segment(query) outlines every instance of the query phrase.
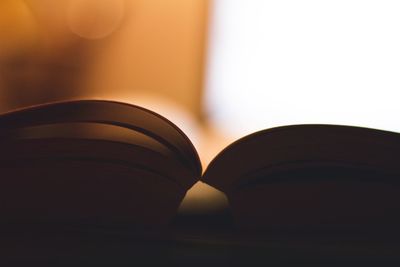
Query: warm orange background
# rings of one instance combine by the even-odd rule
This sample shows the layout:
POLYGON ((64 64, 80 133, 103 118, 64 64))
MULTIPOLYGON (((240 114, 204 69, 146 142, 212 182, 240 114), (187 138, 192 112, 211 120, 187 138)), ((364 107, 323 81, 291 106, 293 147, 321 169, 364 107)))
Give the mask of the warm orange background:
POLYGON ((2 66, 0 70, 2 104, 1 111, 12 108, 49 101, 82 96, 92 97, 128 99, 134 103, 136 95, 148 94, 167 99, 190 111, 199 119, 201 112, 201 104, 204 57, 208 4, 208 0, 114 0, 60 0, 56 1, 42 0, 4 0, 0 5, 0 39, 9 40, 0 47, 2 66), (113 6, 122 3, 124 8, 122 19, 111 33, 96 39, 86 38, 91 36, 80 36, 76 31, 88 32, 101 31, 98 27, 107 27, 107 20, 112 22, 113 6), (70 11, 77 13, 71 23, 70 11), (104 5, 103 10, 94 7, 104 5), (76 6, 76 1, 80 1, 77 8, 70 8, 76 6))

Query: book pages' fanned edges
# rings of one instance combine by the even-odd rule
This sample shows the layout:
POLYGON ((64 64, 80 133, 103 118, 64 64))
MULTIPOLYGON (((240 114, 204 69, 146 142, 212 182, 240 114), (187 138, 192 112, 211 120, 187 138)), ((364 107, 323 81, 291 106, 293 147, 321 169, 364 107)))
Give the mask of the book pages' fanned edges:
POLYGON ((290 226, 313 226, 324 227, 329 225, 342 226, 373 224, 390 224, 395 225, 400 222, 399 214, 400 206, 400 134, 396 133, 359 127, 328 125, 293 125, 264 130, 245 137, 233 143, 220 153, 207 168, 202 180, 226 193, 237 222, 241 225, 255 227, 290 226))
POLYGON ((0 141, 2 148, 0 155, 0 166, 2 173, 0 190, 2 199, 0 207, 5 220, 33 219, 48 220, 95 221, 101 223, 129 223, 141 225, 156 225, 166 223, 175 213, 185 193, 201 176, 201 166, 197 153, 189 139, 174 124, 157 114, 140 107, 117 102, 93 100, 80 100, 47 104, 11 112, 0 116, 0 141))

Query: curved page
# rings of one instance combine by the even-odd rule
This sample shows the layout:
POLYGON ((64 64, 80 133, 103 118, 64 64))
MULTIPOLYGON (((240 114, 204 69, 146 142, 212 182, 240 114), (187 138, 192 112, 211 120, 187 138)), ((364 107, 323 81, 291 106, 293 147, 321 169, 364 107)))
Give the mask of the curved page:
POLYGON ((158 114, 137 106, 112 101, 90 100, 79 100, 41 105, 28 108, 7 113, 0 116, 0 129, 8 129, 47 124, 71 122, 88 122, 108 124, 124 127, 138 131, 150 136, 167 146, 178 154, 181 160, 198 174, 197 179, 201 173, 201 167, 199 158, 195 149, 190 141, 183 132, 172 123, 158 114))
POLYGON ((398 163, 400 159, 400 134, 396 133, 366 128, 334 125, 295 125, 269 129, 249 135, 235 142, 222 151, 209 165, 203 177, 204 181, 224 191, 229 190, 258 173, 274 169, 284 169, 292 165, 323 164, 345 164, 355 166, 368 166, 390 171, 400 171, 400 167, 398 163))

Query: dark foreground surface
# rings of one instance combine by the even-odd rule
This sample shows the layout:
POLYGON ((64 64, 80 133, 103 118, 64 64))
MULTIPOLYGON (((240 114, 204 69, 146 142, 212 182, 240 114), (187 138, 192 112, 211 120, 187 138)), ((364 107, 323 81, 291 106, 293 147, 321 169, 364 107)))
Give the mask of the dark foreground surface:
POLYGON ((215 222, 194 217, 188 219, 178 220, 172 225, 164 229, 153 230, 145 229, 140 230, 127 226, 108 226, 47 224, 2 224, 1 230, 0 257, 1 266, 58 266, 142 266, 146 265, 169 266, 250 266, 256 265, 269 266, 308 266, 312 265, 333 266, 400 266, 400 235, 393 229, 384 229, 378 233, 358 229, 329 231, 312 229, 270 229, 266 231, 247 231, 236 229, 233 225, 222 220, 215 222))

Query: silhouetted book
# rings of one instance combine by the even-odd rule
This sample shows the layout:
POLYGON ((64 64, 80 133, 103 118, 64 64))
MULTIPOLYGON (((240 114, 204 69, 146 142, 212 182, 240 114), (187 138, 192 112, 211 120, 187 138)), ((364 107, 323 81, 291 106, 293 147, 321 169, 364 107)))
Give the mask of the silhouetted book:
POLYGON ((203 174, 201 164, 196 150, 184 133, 168 120, 153 112, 140 107, 111 101, 82 100, 41 105, 11 112, 0 116, 0 212, 2 221, 57 221, 68 222, 123 223, 135 225, 164 225, 173 218, 186 192, 195 183, 200 180, 224 192, 227 196, 237 225, 260 228, 281 226, 362 225, 395 225, 399 223, 400 185, 400 134, 391 132, 357 127, 329 125, 295 125, 264 130, 245 137, 228 146, 212 161, 203 174))

